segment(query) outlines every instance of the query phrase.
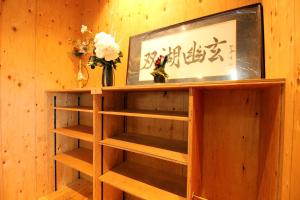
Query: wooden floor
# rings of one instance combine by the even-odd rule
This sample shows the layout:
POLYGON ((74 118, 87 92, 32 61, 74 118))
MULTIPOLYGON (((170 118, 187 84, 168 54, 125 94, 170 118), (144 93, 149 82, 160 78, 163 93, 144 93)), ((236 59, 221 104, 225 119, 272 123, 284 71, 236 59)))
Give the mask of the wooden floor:
POLYGON ((39 198, 39 200, 92 200, 93 193, 92 190, 92 183, 89 181, 82 179, 80 179, 65 187, 44 197, 39 198))

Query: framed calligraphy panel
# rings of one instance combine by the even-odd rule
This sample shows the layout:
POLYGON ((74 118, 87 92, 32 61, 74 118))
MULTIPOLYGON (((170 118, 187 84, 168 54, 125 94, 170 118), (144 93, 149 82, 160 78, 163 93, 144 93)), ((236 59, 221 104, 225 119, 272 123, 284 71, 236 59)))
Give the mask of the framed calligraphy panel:
POLYGON ((127 85, 153 84, 153 77, 151 74, 154 68, 155 60, 161 55, 168 55, 168 60, 165 69, 169 76, 167 82, 171 83, 182 82, 193 82, 223 80, 233 80, 259 78, 264 78, 264 54, 263 35, 262 8, 260 4, 253 5, 208 16, 174 25, 149 32, 134 36, 130 38, 128 62, 127 85))

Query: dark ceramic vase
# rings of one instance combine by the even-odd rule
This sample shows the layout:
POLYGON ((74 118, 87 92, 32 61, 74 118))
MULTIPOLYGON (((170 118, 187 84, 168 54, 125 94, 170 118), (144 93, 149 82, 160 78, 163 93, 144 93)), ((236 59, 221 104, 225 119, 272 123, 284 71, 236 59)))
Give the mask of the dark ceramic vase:
POLYGON ((107 66, 103 66, 102 81, 102 86, 113 86, 114 80, 113 67, 108 65, 107 66))
POLYGON ((154 82, 157 83, 165 83, 165 77, 164 76, 160 76, 158 75, 159 76, 154 76, 154 82))

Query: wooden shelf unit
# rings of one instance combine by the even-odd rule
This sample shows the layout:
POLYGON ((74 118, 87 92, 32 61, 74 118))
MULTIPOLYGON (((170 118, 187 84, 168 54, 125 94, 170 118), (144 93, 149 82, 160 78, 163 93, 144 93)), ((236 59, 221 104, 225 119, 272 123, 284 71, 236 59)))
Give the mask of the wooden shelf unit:
MULTIPOLYGON (((56 159, 76 170, 80 170, 92 176, 93 188, 93 199, 105 200, 140 199, 152 200, 161 199, 168 200, 193 199, 194 194, 204 199, 225 200, 240 200, 267 199, 280 200, 283 154, 283 126, 285 79, 263 79, 261 80, 226 81, 198 83, 174 84, 94 88, 93 90, 81 90, 49 91, 50 97, 49 102, 53 102, 53 95, 57 97, 57 107, 65 110, 57 116, 68 120, 57 119, 57 128, 53 129, 53 119, 49 121, 50 130, 57 135, 58 145, 56 159), (77 98, 83 93, 93 96, 92 105, 84 112, 76 106, 77 98), (93 134, 89 128, 79 129, 77 122, 79 112, 87 116, 86 121, 92 122, 93 134), (81 139, 80 148, 84 148, 92 143, 89 153, 71 153, 79 150, 73 139, 81 139), (88 173, 85 167, 77 167, 82 165, 89 166, 88 173), (64 140, 68 140, 68 144, 64 146, 64 140), (92 113, 92 121, 88 116, 92 113)), ((52 113, 55 105, 51 105, 48 113, 52 113)), ((79 191, 84 188, 74 189, 79 191)), ((62 188, 55 193, 60 192, 62 188)))
POLYGON ((98 158, 94 155, 100 155, 99 149, 99 139, 97 139, 95 132, 97 132, 100 136, 100 129, 94 121, 99 120, 98 114, 100 107, 99 88, 94 88, 92 89, 79 89, 51 90, 47 91, 48 97, 48 111, 49 125, 48 125, 50 132, 53 136, 54 154, 54 159, 55 161, 53 166, 54 172, 53 182, 54 184, 54 192, 46 196, 41 198, 42 199, 56 200, 69 199, 88 200, 97 199, 93 189, 95 185, 95 177, 98 181, 99 174, 95 174, 94 168, 98 158))
POLYGON ((269 199, 280 200, 282 159, 283 155, 282 147, 283 141, 282 123, 284 111, 284 95, 285 81, 281 79, 263 80, 225 81, 216 82, 185 84, 166 84, 146 86, 107 87, 102 89, 103 103, 100 113, 102 120, 102 140, 98 142, 102 145, 102 174, 99 178, 103 183, 102 192, 104 200, 113 199, 145 199, 149 200, 158 199, 185 199, 192 200, 194 195, 206 199, 223 200, 256 199, 269 199), (161 180, 163 176, 168 176, 168 180, 161 180), (171 191, 169 187, 174 187, 171 191))

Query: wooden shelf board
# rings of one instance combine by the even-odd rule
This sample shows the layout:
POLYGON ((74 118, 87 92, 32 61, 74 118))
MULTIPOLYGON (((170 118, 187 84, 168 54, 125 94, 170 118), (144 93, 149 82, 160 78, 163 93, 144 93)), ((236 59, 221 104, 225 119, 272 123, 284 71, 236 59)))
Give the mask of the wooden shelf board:
POLYGON ((127 109, 129 110, 119 110, 103 111, 99 111, 100 114, 113 115, 127 116, 134 117, 152 118, 159 119, 165 119, 183 121, 189 121, 188 112, 169 111, 159 111, 141 110, 131 110, 127 109))
POLYGON ((130 85, 118 87, 119 86, 114 86, 104 87, 102 88, 102 92, 111 91, 153 91, 158 90, 156 91, 163 90, 186 90, 190 88, 209 89, 219 89, 242 88, 259 88, 268 87, 276 85, 281 85, 285 84, 285 79, 249 79, 247 80, 238 80, 216 81, 197 82, 187 83, 167 83, 163 84, 141 85, 134 85, 130 86, 130 85))
POLYGON ((51 193, 46 196, 39 198, 39 200, 64 200, 68 199, 77 200, 92 200, 93 191, 91 182, 84 179, 78 179, 72 183, 66 186, 65 186, 59 190, 51 193))
POLYGON ((72 111, 83 112, 87 112, 91 113, 93 112, 93 108, 92 107, 84 106, 78 106, 80 107, 76 106, 78 107, 74 106, 57 106, 55 107, 54 108, 54 109, 59 110, 72 111))
POLYGON ((101 88, 99 87, 100 88, 94 87, 90 88, 76 88, 60 89, 50 89, 46 90, 46 92, 51 93, 83 93, 100 94, 101 92, 101 88))
POLYGON ((122 133, 118 135, 111 138, 104 139, 103 141, 100 141, 100 144, 111 147, 120 149, 153 157, 185 165, 187 165, 187 142, 164 139, 156 137, 137 134, 122 133))
POLYGON ((57 133, 58 134, 74 138, 90 142, 93 142, 93 127, 86 126, 80 125, 76 126, 61 128, 57 128, 52 130, 52 131, 57 133))
POLYGON ((172 200, 185 200, 186 192, 186 178, 173 175, 158 170, 134 163, 129 163, 125 162, 100 177, 100 181, 117 188, 125 192, 142 199, 149 200, 165 199, 172 200))
POLYGON ((92 150, 84 148, 79 148, 63 153, 61 153, 55 156, 54 157, 55 160, 72 168, 82 172, 90 176, 93 176, 93 154, 92 150))

